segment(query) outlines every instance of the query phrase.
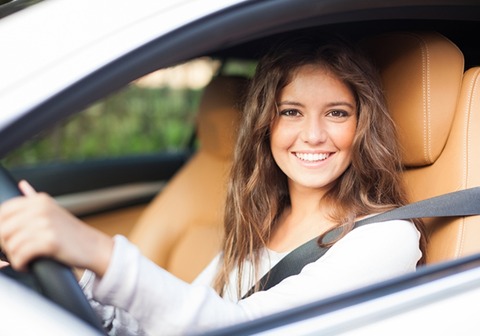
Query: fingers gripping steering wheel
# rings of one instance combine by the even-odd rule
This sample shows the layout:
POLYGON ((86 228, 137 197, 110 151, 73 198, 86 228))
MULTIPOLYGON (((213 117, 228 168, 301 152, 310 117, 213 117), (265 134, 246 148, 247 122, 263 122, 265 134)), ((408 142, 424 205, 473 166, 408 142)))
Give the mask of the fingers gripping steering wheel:
MULTIPOLYGON (((16 280, 27 277, 27 281, 23 282, 44 296, 70 312, 104 334, 105 333, 99 319, 87 300, 76 279, 71 269, 65 265, 52 259, 44 258, 40 258, 32 261, 26 274, 23 273, 17 277, 10 276, 16 280), (36 284, 35 286, 30 284, 36 284)), ((14 197, 22 195, 14 179, 4 167, 0 166, 0 203, 14 197)), ((9 271, 10 275, 19 273, 10 268, 9 271)))

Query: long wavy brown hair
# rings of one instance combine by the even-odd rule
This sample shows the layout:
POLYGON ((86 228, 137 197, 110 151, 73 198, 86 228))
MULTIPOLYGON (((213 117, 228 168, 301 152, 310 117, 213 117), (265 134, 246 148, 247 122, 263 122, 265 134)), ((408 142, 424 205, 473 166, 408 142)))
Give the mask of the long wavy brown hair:
MULTIPOLYGON (((232 270, 238 269, 238 295, 242 289, 243 265, 248 260, 257 268, 260 253, 266 246, 284 209, 290 205, 287 178, 274 161, 270 146, 270 128, 277 117, 276 101, 282 89, 289 84, 298 69, 306 65, 318 65, 335 75, 349 87, 354 94, 358 110, 357 127, 354 139, 352 163, 322 199, 329 206, 331 219, 343 228, 341 237, 353 229, 356 218, 382 212, 406 204, 407 198, 403 182, 401 157, 394 124, 388 112, 378 73, 369 60, 351 44, 338 39, 325 41, 309 37, 297 37, 284 40, 276 44, 260 60, 248 91, 244 109, 243 123, 239 132, 228 190, 224 220, 225 232, 221 265, 214 283, 214 288, 221 295, 228 284, 232 270)), ((420 249, 425 257, 425 231, 421 220, 413 220, 421 233, 420 249)), ((257 283, 258 278, 256 270, 252 284, 257 283)))

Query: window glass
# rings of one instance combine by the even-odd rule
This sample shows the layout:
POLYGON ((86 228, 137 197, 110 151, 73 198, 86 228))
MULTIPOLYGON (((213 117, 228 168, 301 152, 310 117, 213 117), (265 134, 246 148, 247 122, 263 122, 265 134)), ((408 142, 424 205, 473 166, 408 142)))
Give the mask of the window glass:
POLYGON ((219 68, 221 62, 207 58, 201 58, 170 68, 154 72, 133 82, 124 89, 100 101, 81 112, 59 123, 53 128, 28 142, 5 158, 4 163, 8 167, 28 166, 44 163, 80 161, 90 159, 184 150, 188 148, 194 129, 195 115, 202 90, 219 68))
POLYGON ((249 77, 254 73, 256 64, 250 61, 230 59, 222 62, 209 58, 199 58, 174 67, 158 70, 134 81, 125 88, 94 104, 85 110, 61 121, 52 128, 32 139, 3 159, 3 164, 10 168, 32 166, 45 163, 61 163, 146 154, 183 151, 190 148, 194 134, 196 112, 203 89, 215 74, 242 75, 249 77))
POLYGON ((219 71, 223 74, 228 75, 241 75, 250 78, 252 77, 254 73, 256 68, 257 62, 252 60, 236 59, 230 59, 223 63, 219 71))

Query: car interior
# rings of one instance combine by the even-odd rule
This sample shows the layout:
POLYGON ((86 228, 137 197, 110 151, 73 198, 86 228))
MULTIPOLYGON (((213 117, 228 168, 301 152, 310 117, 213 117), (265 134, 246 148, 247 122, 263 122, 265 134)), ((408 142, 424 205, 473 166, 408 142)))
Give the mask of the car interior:
MULTIPOLYGON (((411 202, 480 184, 479 161, 474 145, 480 141, 480 117, 479 82, 480 67, 467 67, 463 53, 454 42, 438 32, 413 30, 382 33, 361 39, 361 45, 372 57, 380 69, 388 103, 392 116, 398 127, 405 168, 405 177, 411 202)), ((207 125, 215 112, 206 113, 207 109, 215 110, 215 100, 224 100, 226 94, 230 96, 226 85, 217 85, 215 79, 205 92, 204 98, 210 101, 201 103, 198 117, 200 150, 157 197, 148 206, 132 229, 130 237, 148 257, 187 281, 191 281, 218 251, 222 228, 222 206, 225 194, 226 174, 231 160, 232 140, 226 141, 225 136, 231 134, 238 122, 238 112, 234 109, 243 90, 240 85, 235 86, 231 102, 221 101, 229 106, 221 121, 216 118, 216 125, 207 125), (206 158, 210 155, 210 166, 216 160, 217 168, 209 167, 207 173, 202 167, 202 154, 206 158), (224 146, 214 159, 213 149, 219 138, 224 146)), ((478 217, 463 217, 459 218, 431 218, 426 220, 430 236, 427 259, 427 263, 435 263, 460 257, 480 251, 478 217)), ((209 164, 203 161, 204 168, 209 164)))
MULTIPOLYGON (((377 36, 365 41, 366 48, 376 61, 380 68, 389 108, 399 131, 400 142, 403 150, 403 160, 405 167, 405 178, 411 201, 424 199, 460 189, 476 186, 480 183, 478 158, 475 145, 480 139, 480 102, 478 98, 480 87, 479 77, 480 67, 474 67, 464 70, 465 61, 462 53, 454 43, 439 33, 431 32, 401 32, 377 36)), ((463 217, 461 218, 439 218, 426 220, 431 235, 426 257, 429 264, 460 257, 480 251, 478 217, 463 217)))
MULTIPOLYGON (((231 59, 256 60, 272 40, 283 38, 284 33, 333 34, 344 34, 360 44, 373 58, 380 70, 389 107, 398 128, 405 167, 405 179, 411 202, 458 190, 480 185, 480 159, 476 153, 476 145, 480 140, 480 82, 480 47, 466 36, 478 26, 477 22, 394 20, 385 20, 316 26, 309 21, 304 24, 313 26, 296 30, 289 26, 202 54, 191 58, 208 56, 226 63, 231 59)), ((191 157, 180 156, 162 177, 166 184, 153 198, 132 204, 121 204, 115 208, 80 215, 87 223, 112 235, 123 234, 136 243, 145 255, 183 280, 191 282, 219 250, 222 234, 223 204, 227 185, 228 173, 233 154, 235 132, 241 117, 241 105, 247 79, 234 75, 226 75, 220 70, 203 92, 196 119, 198 148, 191 157)), ((480 251, 478 216, 455 218, 430 218, 426 220, 430 236, 427 259, 429 264, 457 258, 480 251)), ((158 178, 149 171, 161 171, 162 162, 156 162, 146 172, 129 171, 129 175, 146 179, 158 178)), ((16 170, 16 176, 38 181, 39 189, 44 189, 55 195, 54 189, 43 188, 41 178, 27 175, 24 170, 16 170)), ((111 170, 96 179, 107 185, 114 174, 111 170)), ((64 178, 63 182, 54 184, 52 188, 60 188, 68 184, 81 183, 64 178)), ((51 180, 58 182, 62 174, 57 171, 51 180)), ((94 176, 91 169, 84 176, 94 176)))
MULTIPOLYGON (((455 42, 439 32, 412 29, 408 30, 369 34, 359 39, 361 45, 372 57, 379 67, 392 117, 398 126, 399 136, 404 157, 406 183, 411 201, 416 201, 453 191, 479 185, 480 181, 479 168, 480 160, 475 153, 475 144, 480 141, 480 120, 479 81, 480 67, 471 66, 472 58, 467 59, 455 42)), ((145 255, 185 281, 192 281, 219 250, 222 232, 222 209, 234 144, 233 135, 238 124, 246 79, 235 76, 217 76, 206 88, 199 106, 197 120, 199 149, 146 207, 139 206, 125 218, 134 224, 123 232, 137 245, 145 255)), ((474 216, 458 218, 431 218, 425 220, 430 234, 427 262, 434 263, 452 259, 480 251, 478 218, 474 216)), ((106 227, 101 215, 86 217, 86 221, 112 234, 119 233, 119 227, 106 227)), ((242 54, 233 47, 223 52, 222 57, 242 54)), ((253 40, 252 45, 257 46, 260 42, 253 40)))
POLYGON ((220 250, 223 216, 223 208, 226 192, 229 169, 232 161, 236 130, 238 129, 241 115, 241 107, 248 79, 240 76, 219 76, 215 77, 205 88, 199 106, 197 118, 197 137, 200 145, 197 151, 169 182, 157 197, 146 207, 129 235, 130 240, 139 246, 143 254, 158 264, 185 281, 192 281, 220 250))

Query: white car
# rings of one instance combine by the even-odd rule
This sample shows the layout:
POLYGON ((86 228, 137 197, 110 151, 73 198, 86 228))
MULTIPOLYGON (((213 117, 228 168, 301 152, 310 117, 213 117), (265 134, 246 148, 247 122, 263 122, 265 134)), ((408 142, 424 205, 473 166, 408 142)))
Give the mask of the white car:
MULTIPOLYGON (((368 1, 346 0, 141 0, 133 1, 53 0, 35 1, 13 0, 0 4, 0 153, 5 170, 0 170, 0 202, 18 193, 12 179, 26 178, 38 189, 49 193, 78 217, 108 233, 129 235, 137 219, 151 201, 196 152, 195 114, 202 89, 217 74, 251 76, 260 53, 271 41, 296 32, 327 35, 340 33, 364 44, 377 56, 387 82, 387 99, 391 99, 395 121, 402 120, 399 128, 427 130, 423 140, 434 144, 423 166, 406 163, 406 178, 410 184, 412 201, 480 185, 480 162, 476 159, 480 134, 480 2, 475 0, 388 0, 368 1), (424 62, 412 70, 409 62, 388 69, 382 61, 409 53, 412 37, 420 47, 412 47, 412 57, 419 55, 424 62), (407 110, 420 103, 423 112, 418 119, 404 119, 397 110, 398 101, 407 102, 407 110), (416 80, 421 80, 423 91, 414 95, 416 80), (449 78, 461 66, 460 73, 449 78)), ((470 216, 450 219, 427 220, 432 236, 429 264, 413 273, 238 325, 203 333, 209 335, 384 335, 388 334, 441 335, 470 335, 480 333, 476 316, 480 303, 480 218, 470 216)), ((5 335, 103 335, 103 330, 77 284, 71 270, 50 260, 41 260, 33 264, 28 274, 0 274, 0 288, 2 295, 0 334, 5 335)), ((191 261, 179 266, 197 272, 198 265, 191 261)))

